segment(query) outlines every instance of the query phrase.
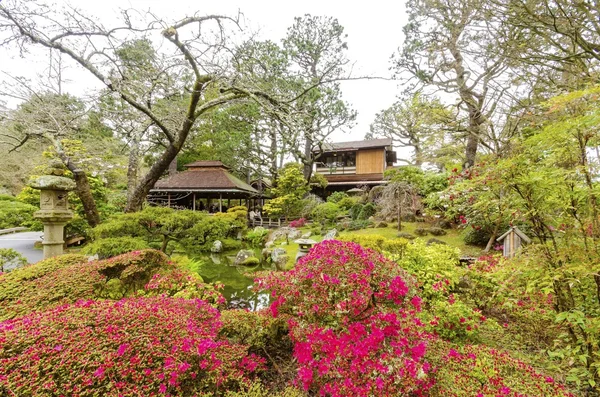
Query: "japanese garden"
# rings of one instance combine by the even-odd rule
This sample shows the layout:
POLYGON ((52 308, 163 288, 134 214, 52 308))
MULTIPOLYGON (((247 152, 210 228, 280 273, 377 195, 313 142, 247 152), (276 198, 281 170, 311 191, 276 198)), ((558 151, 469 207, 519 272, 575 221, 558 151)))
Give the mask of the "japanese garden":
POLYGON ((498 397, 600 397, 600 7, 592 0, 407 0, 404 5, 335 3, 339 16, 325 4, 295 4, 276 12, 254 0, 239 4, 237 13, 220 4, 112 2, 92 5, 82 1, 2 0, 0 8, 0 396, 138 397, 142 396, 303 397, 313 396, 498 397))

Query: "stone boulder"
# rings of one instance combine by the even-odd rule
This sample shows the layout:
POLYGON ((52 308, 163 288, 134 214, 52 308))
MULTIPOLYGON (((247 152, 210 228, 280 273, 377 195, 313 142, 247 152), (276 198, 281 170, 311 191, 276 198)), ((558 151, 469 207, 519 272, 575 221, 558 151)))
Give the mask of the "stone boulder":
POLYGON ((302 234, 301 238, 303 239, 307 239, 311 237, 313 232, 309 231, 307 232, 303 234, 302 234))
POLYGON ((217 240, 216 239, 212 245, 211 250, 212 253, 221 253, 223 249, 223 245, 221 241, 217 240))
POLYGON ((249 258, 255 257, 254 256, 254 251, 250 250, 240 250, 237 254, 234 260, 234 265, 240 265, 245 262, 249 258))
POLYGON ((336 237, 338 233, 337 229, 332 229, 327 232, 323 238, 323 241, 330 240, 334 239, 336 237))
POLYGON ((282 248, 276 248, 272 250, 271 255, 271 260, 275 263, 277 262, 280 256, 285 255, 286 255, 286 250, 282 248))
POLYGON ((302 234, 303 233, 299 230, 295 228, 291 228, 291 229, 288 233, 288 235, 287 235, 290 240, 294 240, 300 238, 302 234))

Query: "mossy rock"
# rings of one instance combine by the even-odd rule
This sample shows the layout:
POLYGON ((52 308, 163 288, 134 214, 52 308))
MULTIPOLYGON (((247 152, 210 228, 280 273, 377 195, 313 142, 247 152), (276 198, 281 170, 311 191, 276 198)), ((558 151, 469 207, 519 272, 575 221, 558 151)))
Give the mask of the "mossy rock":
POLYGON ((428 230, 431 235, 438 236, 446 235, 447 234, 446 230, 445 230, 440 227, 437 227, 433 226, 435 227, 430 227, 428 230))
POLYGON ((447 245, 447 243, 441 240, 434 238, 430 238, 427 242, 427 246, 430 246, 435 244, 442 245, 447 245))
POLYGON ((409 233, 405 232, 400 232, 398 233, 397 233, 396 237, 401 238, 407 239, 408 240, 412 240, 416 238, 417 237, 409 233))
POLYGON ((414 230, 414 234, 415 234, 418 236, 426 236, 429 232, 430 231, 426 228, 419 227, 414 230))
POLYGON ((240 263, 240 265, 247 266, 255 266, 260 264, 260 260, 258 258, 254 257, 249 257, 240 263))

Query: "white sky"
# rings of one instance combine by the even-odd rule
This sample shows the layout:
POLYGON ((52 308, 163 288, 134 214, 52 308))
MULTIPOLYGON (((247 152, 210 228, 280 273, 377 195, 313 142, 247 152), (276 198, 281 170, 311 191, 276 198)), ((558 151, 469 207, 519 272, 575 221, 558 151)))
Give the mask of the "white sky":
MULTIPOLYGON (((109 19, 121 8, 149 9, 166 19, 171 17, 176 19, 195 12, 210 14, 214 13, 236 15, 240 10, 244 15, 247 25, 260 32, 260 38, 279 42, 285 35, 287 28, 292 25, 294 17, 309 13, 315 15, 333 16, 338 19, 347 34, 348 54, 349 59, 355 62, 354 75, 366 75, 390 77, 390 56, 401 46, 403 39, 402 28, 407 22, 403 1, 393 1, 375 0, 365 3, 361 2, 317 0, 293 1, 251 0, 186 1, 182 0, 103 0, 99 1, 79 0, 70 0, 70 4, 90 13, 110 25, 109 19)), ((349 134, 336 133, 331 138, 336 141, 362 139, 369 130, 369 126, 377 112, 391 105, 400 91, 397 82, 378 80, 342 81, 343 98, 358 112, 356 125, 349 134)), ((20 59, 18 54, 0 47, 0 71, 6 72, 12 75, 25 75, 31 77, 48 67, 48 59, 42 55, 20 59)), ((74 69, 68 73, 73 83, 66 89, 79 96, 87 89, 98 86, 90 75, 80 74, 74 69)))

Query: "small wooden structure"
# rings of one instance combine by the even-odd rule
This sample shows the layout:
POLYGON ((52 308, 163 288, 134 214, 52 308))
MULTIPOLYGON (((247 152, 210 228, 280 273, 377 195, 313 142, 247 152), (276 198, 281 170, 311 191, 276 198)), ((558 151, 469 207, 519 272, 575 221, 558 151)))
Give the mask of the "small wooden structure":
POLYGON ((244 205, 250 208, 255 207, 257 199, 261 198, 260 192, 230 173, 229 168, 219 161, 197 161, 185 166, 187 170, 183 172, 177 173, 157 182, 148 196, 148 200, 151 204, 183 209, 200 210, 211 212, 224 212, 233 205, 244 205))
POLYGON ((517 227, 513 226, 505 233, 496 240, 499 242, 504 240, 503 251, 503 256, 509 258, 514 257, 517 251, 523 243, 531 244, 531 239, 526 235, 517 227))

